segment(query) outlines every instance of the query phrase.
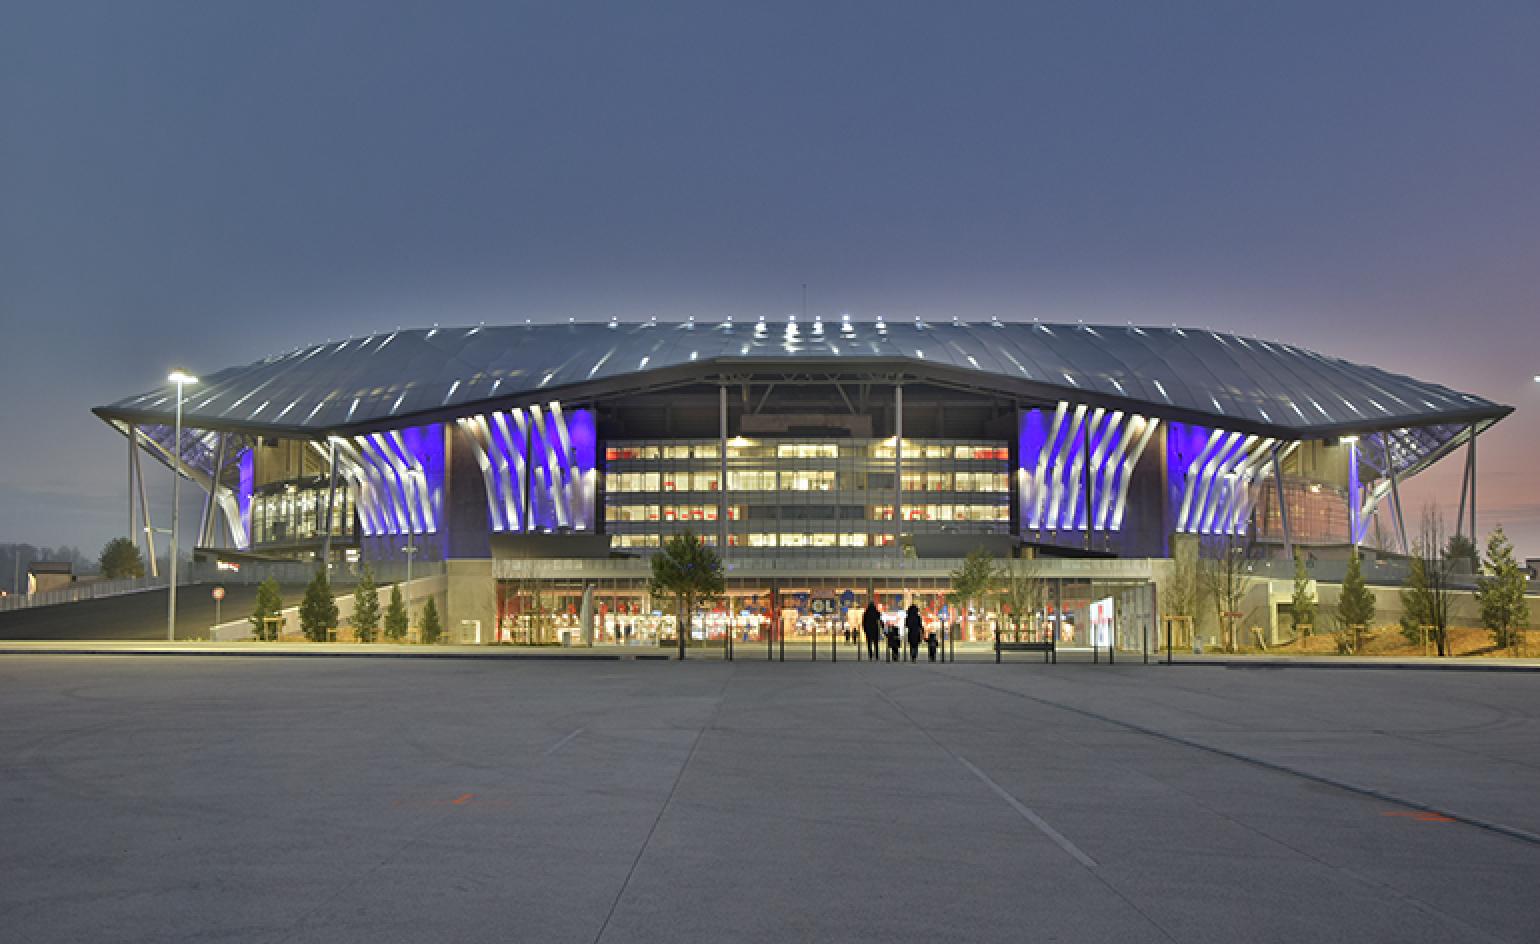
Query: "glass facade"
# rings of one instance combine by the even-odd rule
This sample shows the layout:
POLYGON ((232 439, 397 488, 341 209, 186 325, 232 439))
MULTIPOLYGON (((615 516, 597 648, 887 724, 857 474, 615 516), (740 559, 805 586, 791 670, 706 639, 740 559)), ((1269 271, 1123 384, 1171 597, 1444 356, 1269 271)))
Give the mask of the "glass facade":
MULTIPOLYGON (((998 595, 982 601, 965 615, 948 599, 950 580, 935 577, 881 578, 868 581, 832 576, 771 581, 728 579, 726 595, 698 611, 690 636, 695 643, 718 644, 730 633, 736 646, 780 644, 799 647, 840 645, 851 649, 859 645, 860 618, 868 600, 877 603, 885 622, 901 624, 908 604, 918 605, 926 630, 976 651, 991 648, 997 630, 1004 641, 1056 641, 1065 650, 1109 647, 1133 652, 1156 644, 1153 591, 1148 581, 1041 578, 1025 596, 1032 601, 1018 613, 998 595)), ((496 642, 530 645, 580 644, 583 586, 593 584, 594 645, 675 645, 677 621, 669 605, 652 597, 641 579, 499 581, 496 642)))
MULTIPOLYGON (((253 546, 277 547, 321 541, 323 534, 328 482, 325 476, 271 484, 257 489, 251 503, 251 532, 253 546)), ((355 536, 353 491, 340 481, 336 490, 331 526, 333 538, 351 539, 355 536)))
MULTIPOLYGON (((728 546, 748 553, 799 550, 879 548, 893 544, 893 530, 896 444, 890 439, 735 438, 727 444, 728 546)), ((613 441, 606 446, 605 525, 615 549, 657 548, 663 536, 689 527, 714 546, 719 536, 721 459, 718 440, 635 441, 613 441)), ((1007 533, 1010 511, 1009 447, 1004 441, 905 440, 903 463, 903 532, 1007 533)))

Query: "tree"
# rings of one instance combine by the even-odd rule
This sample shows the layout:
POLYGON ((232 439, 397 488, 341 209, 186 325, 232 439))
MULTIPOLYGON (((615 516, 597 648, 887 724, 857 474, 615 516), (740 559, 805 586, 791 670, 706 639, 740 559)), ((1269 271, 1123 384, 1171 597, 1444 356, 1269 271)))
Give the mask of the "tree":
POLYGON ((381 612, 377 589, 371 568, 366 564, 354 591, 354 607, 351 619, 358 641, 362 643, 369 643, 373 642, 379 630, 381 612))
POLYGON ((398 643, 404 640, 408 631, 408 617, 399 584, 392 584, 391 589, 391 596, 384 615, 383 624, 384 636, 392 642, 398 643))
POLYGON ((145 570, 144 559, 139 549, 129 537, 117 537, 107 542, 100 555, 98 565, 102 576, 107 579, 143 578, 145 570))
POLYGON ((1302 641, 1307 638, 1314 626, 1316 618, 1317 602, 1316 595, 1311 589, 1304 554, 1296 549, 1292 602, 1292 621, 1296 636, 1302 641))
POLYGON ((998 583, 994 596, 998 607, 1009 619, 1018 642, 1023 620, 1027 620, 1029 628, 1036 630, 1035 617, 1043 609, 1045 594, 1045 583, 1041 576, 1042 567, 1040 561, 1033 558, 1013 558, 1004 562, 997 573, 998 583))
POLYGON ((1202 593, 1214 607, 1222 633, 1222 642, 1225 649, 1232 652, 1238 647, 1234 622, 1245 598, 1249 593, 1254 579, 1251 574, 1249 548, 1244 540, 1233 534, 1217 535, 1201 547, 1206 552, 1199 557, 1198 582, 1202 593))
POLYGON ((1496 646, 1512 649, 1516 647, 1530 621, 1530 613, 1525 594, 1528 579, 1516 562, 1511 542, 1507 539, 1503 529, 1500 525, 1489 536, 1483 575, 1477 579, 1476 599, 1479 605, 1483 623, 1492 634, 1496 646))
POLYGON ((1480 559, 1477 546, 1473 538, 1457 532, 1449 537, 1445 550, 1444 555, 1451 562, 1457 564, 1468 564, 1473 571, 1479 569, 1480 559))
POLYGON ((652 574, 648 588, 653 595, 671 599, 675 606, 680 660, 685 658, 686 640, 697 604, 719 597, 725 590, 722 562, 716 553, 691 531, 683 531, 670 537, 651 561, 652 574))
POLYGON ((1450 582, 1452 567, 1446 552, 1448 545, 1444 533, 1443 519, 1431 504, 1423 508, 1419 534, 1413 544, 1407 579, 1401 594, 1401 601, 1406 614, 1402 621, 1402 632, 1412 641, 1420 641, 1424 626, 1435 643, 1438 656, 1448 655, 1448 630, 1454 595, 1450 582))
POLYGON ((962 618, 963 628, 962 635, 964 639, 969 638, 968 631, 969 612, 972 605, 985 597, 994 587, 999 575, 994 556, 985 548, 978 546, 966 555, 960 567, 950 573, 952 589, 947 600, 957 606, 962 618))
POLYGON ((421 641, 425 644, 434 644, 438 642, 442 633, 442 629, 435 600, 431 595, 426 601, 421 612, 420 623, 421 641))
POLYGON ((279 586, 275 579, 269 578, 259 584, 254 609, 249 619, 254 629, 253 635, 260 641, 276 641, 279 629, 277 624, 270 623, 268 619, 279 617, 283 608, 283 603, 279 586))
MULTIPOLYGON (((1170 537, 1172 564, 1169 578, 1160 589, 1159 600, 1163 614, 1168 621, 1167 634, 1171 632, 1170 623, 1184 622, 1190 632, 1199 604, 1198 559, 1198 540, 1195 535, 1176 533, 1170 537)), ((1168 644, 1173 644, 1173 640, 1168 639, 1168 644)))
POLYGON ((301 629, 307 640, 314 642, 328 641, 330 631, 336 627, 339 619, 338 608, 324 570, 319 568, 307 588, 299 610, 301 629))
POLYGON ((1367 626, 1374 617, 1376 606, 1374 596, 1365 583, 1362 573, 1360 555, 1355 547, 1350 557, 1336 608, 1338 622, 1337 635, 1338 651, 1347 654, 1356 653, 1359 628, 1367 626))

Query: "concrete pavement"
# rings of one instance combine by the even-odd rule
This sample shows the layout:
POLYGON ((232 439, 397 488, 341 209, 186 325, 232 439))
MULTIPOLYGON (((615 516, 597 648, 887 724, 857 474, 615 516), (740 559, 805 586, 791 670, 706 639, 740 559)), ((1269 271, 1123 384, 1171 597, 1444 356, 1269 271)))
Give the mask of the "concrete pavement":
POLYGON ((1023 941, 1531 941, 1540 920, 1533 893, 1540 879, 1540 781, 1540 705, 1533 676, 1489 673, 1254 671, 1153 666, 539 662, 514 660, 149 658, 34 655, 0 658, 0 924, 5 940, 464 941, 1023 941))

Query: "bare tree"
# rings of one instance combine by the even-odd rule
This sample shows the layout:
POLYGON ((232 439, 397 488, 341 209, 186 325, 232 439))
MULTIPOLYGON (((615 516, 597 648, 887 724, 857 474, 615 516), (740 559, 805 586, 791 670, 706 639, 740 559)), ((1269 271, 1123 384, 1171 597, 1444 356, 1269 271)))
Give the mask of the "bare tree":
POLYGON ((1432 504, 1423 507, 1417 539, 1412 544, 1408 579, 1401 595, 1408 619, 1428 628, 1440 656, 1448 655, 1448 630, 1454 594, 1450 584, 1453 562, 1447 553, 1448 545, 1443 519, 1432 504))
POLYGON ((1230 534, 1212 536, 1201 544, 1198 571, 1198 583, 1201 593, 1214 608, 1221 630, 1221 643, 1226 651, 1234 652, 1238 644, 1235 621, 1240 618, 1240 608, 1253 585, 1255 579, 1252 574, 1252 544, 1246 537, 1230 534))
POLYGON ((515 578, 507 582, 508 598, 517 602, 522 620, 526 644, 542 644, 553 634, 552 615, 548 597, 548 582, 541 568, 533 561, 526 561, 523 568, 515 578))
POLYGON ((1172 559, 1172 566, 1169 577, 1159 589, 1159 600, 1163 617, 1172 622, 1184 622, 1190 628, 1197 615, 1200 599, 1200 587, 1198 577, 1199 544, 1197 536, 1188 534, 1173 534, 1170 539, 1172 559))
POLYGON ((1042 563, 1034 557, 1006 559, 996 571, 997 582, 994 594, 996 604, 1003 613, 1007 614, 1015 639, 1020 641, 1023 619, 1027 621, 1035 636, 1037 614, 1043 609, 1046 592, 1046 581, 1042 578, 1042 563))

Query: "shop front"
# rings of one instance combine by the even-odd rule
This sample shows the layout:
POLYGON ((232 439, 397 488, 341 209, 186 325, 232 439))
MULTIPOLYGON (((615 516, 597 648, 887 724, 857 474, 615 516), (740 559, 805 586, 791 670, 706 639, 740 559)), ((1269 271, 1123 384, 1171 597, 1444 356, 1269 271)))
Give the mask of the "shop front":
MULTIPOLYGON (((994 641, 1055 641, 1060 649, 1137 651, 1152 644, 1156 629, 1154 584, 1143 561, 1076 561, 1046 564, 1027 586, 1002 584, 964 609, 953 596, 949 568, 928 561, 896 574, 893 567, 876 574, 729 573, 725 594, 698 607, 688 631, 690 646, 718 649, 763 646, 777 654, 782 646, 808 655, 861 648, 861 619, 868 602, 876 603, 885 625, 903 626, 908 606, 917 606, 926 631, 965 651, 992 649, 994 641)), ((677 646, 678 620, 671 601, 651 594, 645 570, 633 561, 566 562, 508 562, 496 579, 497 619, 493 642, 512 645, 656 647, 677 646)))

